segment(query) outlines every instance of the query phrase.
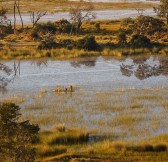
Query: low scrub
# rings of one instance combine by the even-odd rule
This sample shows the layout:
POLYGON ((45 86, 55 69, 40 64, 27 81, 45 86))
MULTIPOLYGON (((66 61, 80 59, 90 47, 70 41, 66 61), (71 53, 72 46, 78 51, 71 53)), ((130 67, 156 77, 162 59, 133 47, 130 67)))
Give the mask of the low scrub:
POLYGON ((89 137, 89 133, 85 131, 78 129, 70 129, 72 130, 68 130, 63 132, 55 131, 47 132, 43 132, 41 135, 41 142, 42 142, 46 141, 45 142, 50 145, 63 144, 67 145, 68 144, 76 144, 80 143, 87 142, 89 137))
POLYGON ((166 152, 167 150, 167 146, 164 144, 159 144, 154 146, 149 144, 141 144, 143 145, 131 146, 133 147, 128 147, 128 150, 139 152, 166 152))
POLYGON ((84 38, 77 41, 76 44, 77 49, 83 49, 88 51, 92 51, 97 50, 99 45, 98 44, 96 41, 94 36, 85 36, 84 38))
POLYGON ((37 150, 37 155, 41 157, 46 157, 58 155, 64 153, 68 152, 67 151, 67 148, 64 146, 54 146, 42 145, 37 148, 38 152, 37 150))
POLYGON ((56 26, 52 23, 50 22, 46 23, 37 24, 31 31, 30 34, 32 38, 37 39, 42 39, 43 35, 47 35, 45 34, 50 33, 55 34, 57 30, 56 26))
POLYGON ((137 34, 136 34, 134 35, 133 35, 129 43, 131 44, 129 45, 133 48, 137 48, 150 47, 151 46, 151 42, 150 39, 145 36, 137 34))

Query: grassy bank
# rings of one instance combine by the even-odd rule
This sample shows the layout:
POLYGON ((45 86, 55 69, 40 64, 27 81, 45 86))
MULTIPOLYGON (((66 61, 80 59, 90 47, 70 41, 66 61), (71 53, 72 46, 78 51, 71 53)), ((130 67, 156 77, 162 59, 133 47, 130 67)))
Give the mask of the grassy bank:
MULTIPOLYGON (((168 40, 166 34, 157 32, 152 35, 148 35, 148 37, 151 41, 151 43, 160 45, 153 45, 149 47, 139 47, 123 46, 119 44, 119 40, 118 36, 125 20, 125 19, 121 20, 117 20, 113 21, 109 20, 85 22, 82 26, 82 34, 75 34, 71 35, 66 33, 57 33, 51 37, 59 44, 63 42, 76 42, 81 39, 85 38, 86 36, 91 35, 95 37, 95 41, 98 43, 100 50, 92 50, 90 51, 73 47, 69 49, 65 43, 62 46, 55 49, 47 49, 39 50, 37 49, 41 42, 39 39, 35 40, 30 34, 33 29, 29 27, 26 32, 14 34, 10 34, 6 36, 0 40, 0 59, 4 60, 11 59, 23 59, 46 58, 52 58, 63 59, 80 57, 105 56, 122 56, 142 54, 150 55, 153 54, 162 54, 164 55, 168 53, 168 40), (99 25, 99 29, 95 28, 98 23, 99 25), (161 34, 164 36, 157 36, 161 34)), ((127 35, 127 42, 131 41, 131 35, 127 35)))
POLYGON ((67 59, 85 57, 89 57, 108 56, 116 56, 121 57, 119 56, 138 55, 152 55, 156 54, 167 55, 168 51, 168 48, 164 48, 160 50, 159 48, 151 48, 153 49, 142 48, 132 49, 128 48, 122 49, 124 48, 114 49, 114 50, 107 48, 100 52, 98 51, 93 51, 87 52, 89 51, 80 50, 74 49, 76 50, 70 50, 62 48, 60 49, 54 50, 45 50, 41 51, 35 50, 6 50, 0 51, 0 59, 2 60, 21 59, 19 60, 30 59, 48 58, 59 59, 67 59))
POLYGON ((122 162, 127 161, 135 161, 145 162, 154 161, 159 162, 164 161, 168 161, 167 152, 168 154, 168 146, 167 135, 160 135, 152 138, 147 141, 132 143, 131 142, 123 141, 110 140, 106 139, 95 142, 91 141, 89 143, 88 137, 88 133, 85 132, 79 129, 75 129, 60 131, 59 129, 40 133, 40 142, 35 146, 37 150, 37 155, 36 160, 39 161, 96 161, 118 161, 122 162))
MULTIPOLYGON (((69 11, 70 6, 74 7, 72 6, 78 5, 79 2, 70 1, 62 0, 49 0, 51 1, 43 0, 44 1, 35 0, 27 1, 29 0, 25 0, 20 2, 21 6, 21 9, 22 13, 26 13, 32 10, 40 10, 47 11, 51 13, 53 13, 63 11, 69 11)), ((157 6, 158 5, 151 2, 152 3, 147 3, 139 2, 129 3, 123 2, 119 3, 101 2, 93 2, 93 3, 95 10, 115 9, 135 9, 139 8, 142 9, 152 8, 155 6, 157 6)), ((9 13, 13 13, 13 1, 9 0, 10 1, 5 1, 3 2, 3 6, 7 7, 9 9, 9 13)))
POLYGON ((120 162, 131 161, 149 162, 150 161, 163 162, 168 162, 168 136, 166 132, 167 128, 167 110, 168 106, 167 99, 167 88, 160 86, 162 87, 147 87, 143 89, 126 88, 122 87, 112 91, 88 93, 82 89, 82 87, 75 88, 75 92, 71 94, 67 94, 63 92, 59 93, 53 92, 50 89, 42 90, 33 95, 32 94, 16 95, 2 99, 11 102, 15 102, 20 105, 22 105, 22 120, 29 120, 33 123, 39 124, 41 131, 39 135, 39 141, 34 146, 37 151, 36 161, 89 161, 116 161, 120 162), (162 129, 164 133, 158 131, 162 129))

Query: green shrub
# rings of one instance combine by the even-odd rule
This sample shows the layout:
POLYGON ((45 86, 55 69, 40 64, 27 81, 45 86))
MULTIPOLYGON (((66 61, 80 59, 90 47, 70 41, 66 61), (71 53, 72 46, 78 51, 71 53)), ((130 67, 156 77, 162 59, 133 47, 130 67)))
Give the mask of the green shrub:
POLYGON ((64 47, 71 50, 72 49, 75 47, 75 41, 71 39, 65 39, 61 41, 60 40, 60 44, 64 47))
POLYGON ((100 22, 96 22, 94 25, 95 27, 97 32, 101 31, 100 30, 100 22))
POLYGON ((39 141, 43 142, 46 141, 46 143, 50 145, 61 144, 66 144, 64 145, 71 144, 76 144, 81 143, 88 142, 89 137, 89 133, 83 130, 77 129, 70 129, 72 130, 68 130, 64 132, 60 132, 56 130, 57 131, 52 130, 52 132, 43 132, 41 135, 41 140, 39 141))
POLYGON ((62 146, 54 146, 42 145, 41 147, 37 148, 37 155, 39 155, 41 157, 55 156, 63 153, 66 153, 67 151, 66 147, 62 146))
POLYGON ((63 20, 56 21, 54 24, 56 27, 58 31, 58 32, 63 33, 70 33, 71 29, 71 24, 68 20, 62 19, 63 20))
POLYGON ((154 147, 154 151, 159 152, 163 152, 167 151, 167 146, 163 144, 159 144, 154 147))
POLYGON ((60 45, 55 42, 50 42, 42 41, 38 46, 37 48, 40 50, 47 49, 54 49, 60 47, 58 46, 60 45))
POLYGON ((46 34, 49 33, 55 34, 57 30, 57 29, 53 23, 49 22, 48 23, 38 24, 31 30, 31 36, 36 39, 41 39, 41 36, 46 34))
POLYGON ((129 148, 126 148, 129 150, 139 152, 153 152, 154 150, 153 146, 149 144, 145 144, 143 145, 133 146, 129 148))
POLYGON ((135 21, 133 26, 130 27, 132 31, 132 32, 136 33, 140 33, 144 35, 152 35, 153 33, 158 31, 159 33, 162 29, 163 31, 164 24, 162 20, 148 16, 139 16, 135 21))
POLYGON ((118 45, 122 47, 126 46, 127 44, 127 40, 126 35, 124 31, 120 31, 117 36, 118 40, 118 45))
POLYGON ((129 43, 131 44, 129 45, 133 48, 137 48, 150 47, 151 46, 151 42, 150 39, 145 36, 144 36, 137 34, 135 35, 133 35, 129 43))
POLYGON ((94 36, 85 36, 84 38, 79 40, 76 42, 76 46, 78 49, 82 49, 90 51, 95 50, 96 50, 98 49, 98 45, 96 41, 94 36))

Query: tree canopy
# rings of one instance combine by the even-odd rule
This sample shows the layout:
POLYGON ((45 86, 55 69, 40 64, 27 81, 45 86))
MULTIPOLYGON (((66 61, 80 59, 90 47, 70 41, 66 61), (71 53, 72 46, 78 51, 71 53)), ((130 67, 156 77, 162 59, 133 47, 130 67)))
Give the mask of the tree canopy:
POLYGON ((20 111, 20 107, 14 104, 14 103, 2 102, 4 103, 0 103, 0 159, 4 161, 6 160, 10 160, 14 162, 33 162, 35 157, 35 150, 32 146, 32 144, 36 142, 38 138, 38 133, 39 129, 38 125, 34 125, 29 122, 30 121, 25 121, 19 122, 19 118, 21 117, 20 111))
POLYGON ((168 0, 160 0, 160 6, 158 8, 154 8, 154 10, 158 15, 158 16, 166 18, 167 24, 168 26, 168 0))

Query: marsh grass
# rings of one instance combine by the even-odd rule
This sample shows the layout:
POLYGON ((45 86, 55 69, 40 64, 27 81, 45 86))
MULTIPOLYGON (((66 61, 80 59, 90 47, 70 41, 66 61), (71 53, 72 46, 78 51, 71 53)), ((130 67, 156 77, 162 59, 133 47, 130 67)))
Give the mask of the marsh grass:
POLYGON ((40 146, 41 145, 37 146, 36 145, 37 153, 38 156, 43 158, 46 157, 54 156, 65 153, 67 152, 67 148, 64 146, 59 146, 61 145, 57 146, 53 146, 45 145, 40 146))
MULTIPOLYGON (((48 130, 52 129, 55 124, 55 128, 53 130, 57 130, 64 131, 64 125, 70 128, 74 127, 78 127, 86 128, 91 134, 96 132, 96 134, 111 134, 118 137, 120 139, 124 139, 135 140, 138 136, 138 138, 149 137, 153 136, 153 132, 157 133, 162 127, 163 132, 168 128, 167 123, 167 111, 166 107, 167 101, 167 89, 163 89, 157 90, 149 88, 139 90, 135 89, 130 89, 122 88, 122 90, 117 89, 111 92, 98 92, 90 93, 83 90, 82 91, 78 90, 72 95, 60 94, 56 94, 50 91, 46 91, 48 92, 43 94, 37 92, 36 96, 40 95, 40 97, 36 97, 29 95, 29 98, 31 98, 32 104, 26 103, 25 107, 22 111, 23 113, 22 120, 29 120, 33 123, 38 123, 42 130, 48 130), (148 101, 145 96, 150 96, 148 101)), ((65 134, 67 133, 65 129, 65 134)))
MULTIPOLYGON (((79 2, 64 0, 53 0, 49 1, 43 0, 41 1, 37 0, 32 0, 31 2, 27 0, 26 0, 21 3, 22 7, 21 8, 23 13, 26 13, 30 11, 30 10, 47 11, 51 13, 54 13, 62 11, 69 11, 70 7, 68 6, 76 6, 79 2)), ((157 5, 156 4, 146 3, 123 3, 125 2, 117 3, 112 3, 108 2, 106 3, 98 2, 94 2, 93 4, 96 10, 113 9, 135 9, 136 7, 139 8, 152 8, 157 5)), ((12 1, 7 1, 3 3, 4 6, 8 8, 10 14, 13 10, 13 6, 11 2, 12 1)))
POLYGON ((40 140, 43 144, 45 140, 45 144, 46 143, 51 146, 53 145, 57 145, 64 144, 64 145, 71 144, 76 144, 81 143, 88 142, 89 134, 88 132, 83 130, 77 129, 72 129, 62 132, 55 131, 49 132, 51 131, 41 133, 40 140))

